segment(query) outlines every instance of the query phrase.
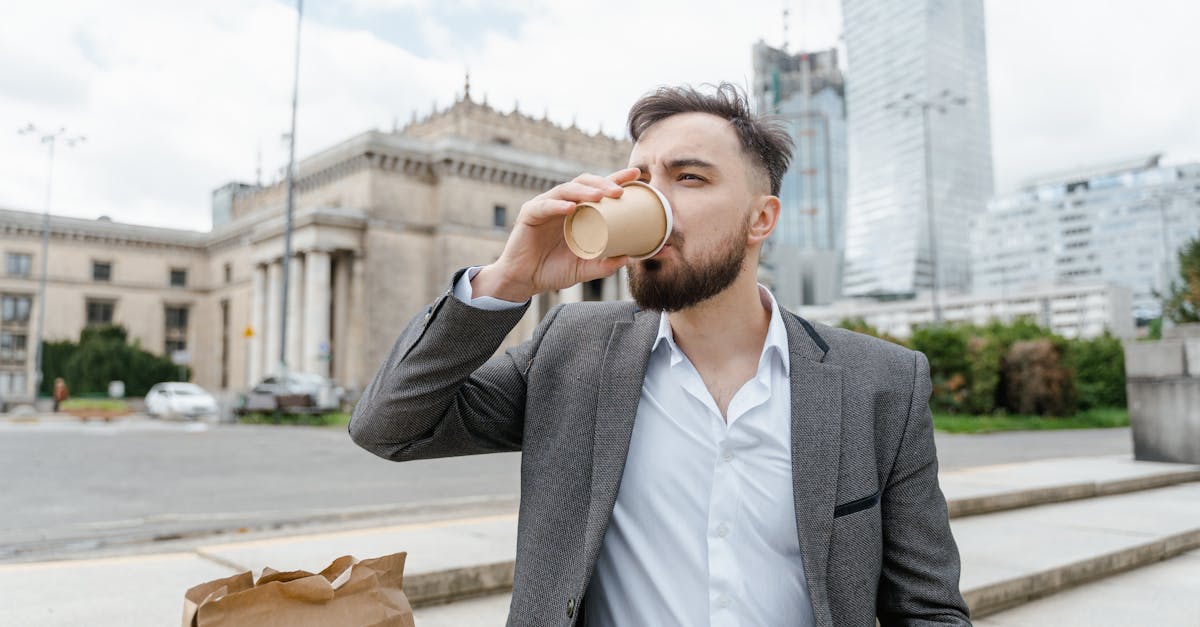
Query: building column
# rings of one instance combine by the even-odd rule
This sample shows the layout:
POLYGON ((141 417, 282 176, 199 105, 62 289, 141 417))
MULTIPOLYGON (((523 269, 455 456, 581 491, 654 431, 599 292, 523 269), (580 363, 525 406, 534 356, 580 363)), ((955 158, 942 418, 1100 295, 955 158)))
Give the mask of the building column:
POLYGON ((619 299, 619 274, 615 273, 603 279, 602 284, 602 301, 614 301, 619 299))
POLYGON ((350 265, 350 280, 348 288, 350 296, 349 305, 347 309, 347 331, 345 335, 347 340, 344 353, 346 357, 344 370, 346 379, 342 382, 346 388, 361 391, 367 383, 366 378, 371 376, 372 372, 363 373, 365 368, 376 368, 377 364, 367 363, 365 339, 368 316, 366 303, 365 260, 363 256, 356 254, 345 258, 350 265))
POLYGON ((289 276, 287 315, 287 329, 286 366, 289 371, 298 371, 303 365, 303 340, 302 336, 304 307, 303 308, 304 288, 303 282, 304 272, 304 257, 298 254, 291 259, 288 272, 289 276))
POLYGON ((581 302, 583 299, 583 283, 577 283, 575 285, 559 290, 559 302, 564 303, 570 303, 581 302))
POLYGON ((628 284, 628 270, 627 266, 622 266, 616 275, 618 290, 618 300, 632 300, 632 296, 628 284))
POLYGON ((266 319, 263 330, 265 353, 260 359, 260 366, 264 374, 278 374, 279 368, 280 334, 281 319, 282 313, 280 295, 282 283, 282 267, 279 260, 273 260, 267 264, 267 290, 265 296, 266 319))
POLYGON ((265 265, 256 264, 253 273, 253 284, 250 302, 250 318, 249 323, 253 335, 247 339, 246 347, 247 353, 246 386, 251 388, 261 380, 263 373, 263 342, 266 329, 266 300, 270 295, 267 290, 267 270, 265 265))
POLYGON ((313 250, 306 253, 304 272, 305 281, 304 290, 303 362, 304 371, 329 376, 328 370, 330 349, 331 260, 329 252, 313 250))
POLYGON ((334 268, 332 344, 331 348, 332 362, 331 377, 343 383, 346 382, 347 366, 350 355, 348 351, 348 339, 349 307, 352 255, 344 254, 337 257, 334 268))

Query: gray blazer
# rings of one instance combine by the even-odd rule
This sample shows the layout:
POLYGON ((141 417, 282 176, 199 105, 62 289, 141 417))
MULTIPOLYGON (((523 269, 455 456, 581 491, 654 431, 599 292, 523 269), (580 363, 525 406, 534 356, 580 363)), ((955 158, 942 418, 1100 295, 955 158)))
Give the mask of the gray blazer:
MULTIPOLYGON (((492 357, 526 309, 489 312, 463 305, 448 290, 405 326, 392 350, 354 409, 348 432, 356 443, 383 458, 399 461, 503 451, 523 451, 515 578, 508 625, 583 625, 582 604, 616 500, 659 314, 626 302, 582 303, 555 307, 538 326, 530 340, 492 357)), ((809 322, 784 311, 790 351, 793 499, 805 571, 817 625, 892 625, 969 625, 968 611, 958 588, 960 564, 940 489, 928 401, 931 383, 924 355, 865 335, 809 322)))

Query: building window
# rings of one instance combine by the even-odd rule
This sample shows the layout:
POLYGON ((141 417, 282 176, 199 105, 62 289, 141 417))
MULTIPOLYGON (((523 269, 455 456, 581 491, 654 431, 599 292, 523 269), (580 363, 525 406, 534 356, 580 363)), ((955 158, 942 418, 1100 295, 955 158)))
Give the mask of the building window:
POLYGON ((3 317, 2 319, 4 323, 27 323, 29 319, 31 304, 31 298, 27 296, 23 296, 3 295, 2 300, 3 317))
POLYGON ((165 335, 166 339, 165 348, 168 357, 175 351, 187 350, 187 337, 189 310, 187 306, 165 306, 165 335))
POLYGON ((169 283, 171 287, 186 287, 187 279, 187 270, 174 268, 170 270, 169 283))
POLYGON ((107 282, 111 280, 111 272, 112 270, 110 262, 100 262, 94 261, 92 274, 94 281, 102 281, 107 282))
POLYGON ((599 301, 603 300, 603 296, 604 278, 584 282, 582 286, 582 299, 585 301, 599 301))
POLYGON ((8 371, 0 372, 0 396, 19 396, 27 393, 26 387, 26 376, 24 372, 8 371))
POLYGON ((31 255, 23 253, 8 253, 7 258, 7 275, 12 276, 25 277, 29 276, 31 268, 31 255))
POLYGON ((226 263, 224 266, 224 283, 228 284, 232 282, 232 264, 226 263))
POLYGON ((16 333, 8 331, 0 331, 0 360, 8 362, 24 362, 26 359, 26 352, 27 336, 23 333, 16 333))
POLYGON ((502 205, 495 205, 493 211, 493 225, 498 228, 505 228, 507 224, 506 215, 506 207, 502 205))
POLYGON ((88 300, 86 304, 86 323, 88 327, 113 324, 113 317, 115 305, 115 301, 93 300, 88 300))

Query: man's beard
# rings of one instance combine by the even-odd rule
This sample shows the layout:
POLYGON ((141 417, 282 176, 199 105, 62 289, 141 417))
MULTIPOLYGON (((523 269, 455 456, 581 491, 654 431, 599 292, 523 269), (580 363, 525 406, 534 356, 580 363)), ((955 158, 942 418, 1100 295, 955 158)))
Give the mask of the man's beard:
POLYGON ((672 237, 670 242, 674 249, 676 258, 671 261, 671 270, 665 269, 664 262, 654 259, 641 260, 630 265, 628 277, 630 291, 636 303, 642 308, 670 312, 678 311, 692 307, 720 293, 730 286, 740 273, 746 254, 746 237, 749 232, 750 221, 746 220, 736 234, 722 242, 714 254, 694 263, 687 260, 683 253, 683 239, 672 237))

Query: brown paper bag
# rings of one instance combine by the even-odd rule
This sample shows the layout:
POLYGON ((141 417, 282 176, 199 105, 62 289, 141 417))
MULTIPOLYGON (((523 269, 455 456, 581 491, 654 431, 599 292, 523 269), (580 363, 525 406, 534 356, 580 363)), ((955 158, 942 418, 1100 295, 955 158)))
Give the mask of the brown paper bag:
POLYGON ((414 627, 411 607, 402 589, 403 571, 406 553, 401 553, 359 561, 351 556, 340 557, 317 575, 304 571, 279 572, 267 567, 257 582, 247 572, 197 585, 185 593, 182 627, 414 627))

